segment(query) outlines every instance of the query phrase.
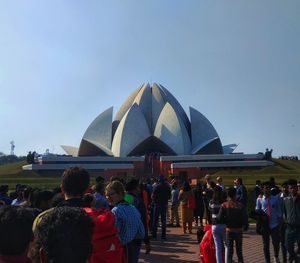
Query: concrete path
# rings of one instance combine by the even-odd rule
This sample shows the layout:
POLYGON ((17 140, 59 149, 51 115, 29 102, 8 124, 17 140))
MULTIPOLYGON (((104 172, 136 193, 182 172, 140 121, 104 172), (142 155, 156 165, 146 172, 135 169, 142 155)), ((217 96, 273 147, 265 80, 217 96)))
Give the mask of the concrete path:
MULTIPOLYGON (((183 235, 181 228, 167 228, 167 241, 159 240, 155 241, 151 241, 152 248, 152 252, 148 255, 144 254, 144 250, 141 251, 140 262, 147 263, 177 263, 181 262, 186 263, 200 262, 199 255, 199 246, 195 234, 187 235, 183 235)), ((250 226, 249 230, 244 234, 243 243, 243 249, 244 259, 245 263, 263 263, 265 262, 263 254, 262 240, 261 236, 256 234, 254 226, 250 226)), ((273 257, 272 246, 270 243, 271 258, 271 262, 273 262, 273 257)), ((234 258, 235 262, 237 262, 235 256, 234 258)), ((192 231, 196 232, 196 228, 192 231)), ((280 259, 282 263, 281 254, 280 259)), ((159 238, 159 232, 158 235, 159 238)))

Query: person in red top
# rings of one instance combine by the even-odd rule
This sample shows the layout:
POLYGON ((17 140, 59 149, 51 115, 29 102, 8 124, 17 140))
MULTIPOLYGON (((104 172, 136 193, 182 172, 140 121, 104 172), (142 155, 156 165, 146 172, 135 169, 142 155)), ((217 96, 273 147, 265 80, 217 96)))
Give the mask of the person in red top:
POLYGON ((19 207, 13 206, 4 206, 0 208, 0 263, 31 263, 32 261, 27 257, 27 253, 29 248, 30 241, 34 240, 33 239, 32 226, 34 219, 33 212, 26 208, 19 207))

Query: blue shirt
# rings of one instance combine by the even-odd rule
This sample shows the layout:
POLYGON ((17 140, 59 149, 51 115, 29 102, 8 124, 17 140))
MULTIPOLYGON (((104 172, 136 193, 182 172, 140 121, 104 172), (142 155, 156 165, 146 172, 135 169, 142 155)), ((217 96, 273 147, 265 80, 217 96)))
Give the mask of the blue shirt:
POLYGON ((139 212, 134 206, 130 205, 127 203, 118 203, 112 210, 115 216, 115 224, 118 230, 119 230, 119 234, 122 245, 124 245, 130 242, 135 239, 144 239, 145 233, 144 226, 141 220, 141 216, 139 212))
POLYGON ((270 229, 272 229, 278 226, 281 220, 282 216, 282 212, 280 200, 278 196, 276 196, 270 195, 269 198, 264 197, 266 196, 260 197, 258 197, 256 202, 256 206, 255 210, 258 211, 262 211, 267 214, 268 214, 268 203, 269 201, 270 212, 269 225, 270 229))

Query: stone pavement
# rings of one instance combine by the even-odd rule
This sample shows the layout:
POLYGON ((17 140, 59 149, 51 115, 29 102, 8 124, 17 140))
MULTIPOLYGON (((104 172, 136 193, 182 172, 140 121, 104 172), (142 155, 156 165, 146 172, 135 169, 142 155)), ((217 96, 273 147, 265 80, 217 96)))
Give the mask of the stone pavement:
MULTIPOLYGON (((199 255, 199 246, 197 242, 196 234, 191 234, 191 235, 186 234, 182 234, 181 228, 167 228, 167 240, 164 241, 159 239, 156 241, 151 241, 152 250, 150 254, 146 255, 142 249, 140 257, 140 263, 153 263, 177 263, 181 262, 186 263, 200 262, 199 255)), ((263 254, 262 238, 255 233, 255 226, 250 226, 249 230, 243 234, 243 247, 244 263, 263 263, 265 262, 263 254)), ((270 241, 271 262, 273 262, 273 256, 272 245, 270 241)), ((235 255, 234 257, 235 262, 237 262, 235 255)), ((280 254, 280 259, 282 263, 282 258, 280 254)), ((196 229, 192 230, 195 233, 196 229)))

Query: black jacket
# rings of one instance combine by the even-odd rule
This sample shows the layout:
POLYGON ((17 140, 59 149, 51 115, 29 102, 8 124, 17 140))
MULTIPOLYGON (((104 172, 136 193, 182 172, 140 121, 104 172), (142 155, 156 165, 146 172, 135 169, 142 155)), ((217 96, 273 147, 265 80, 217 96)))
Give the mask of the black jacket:
POLYGON ((153 193, 152 194, 152 199, 154 203, 154 204, 163 205, 167 205, 168 203, 168 201, 171 197, 171 191, 170 186, 166 183, 159 183, 154 189, 153 193))
POLYGON ((242 204, 238 202, 234 201, 228 201, 223 203, 221 207, 218 215, 217 218, 226 225, 227 228, 236 229, 241 229, 248 226, 246 210, 242 204))

